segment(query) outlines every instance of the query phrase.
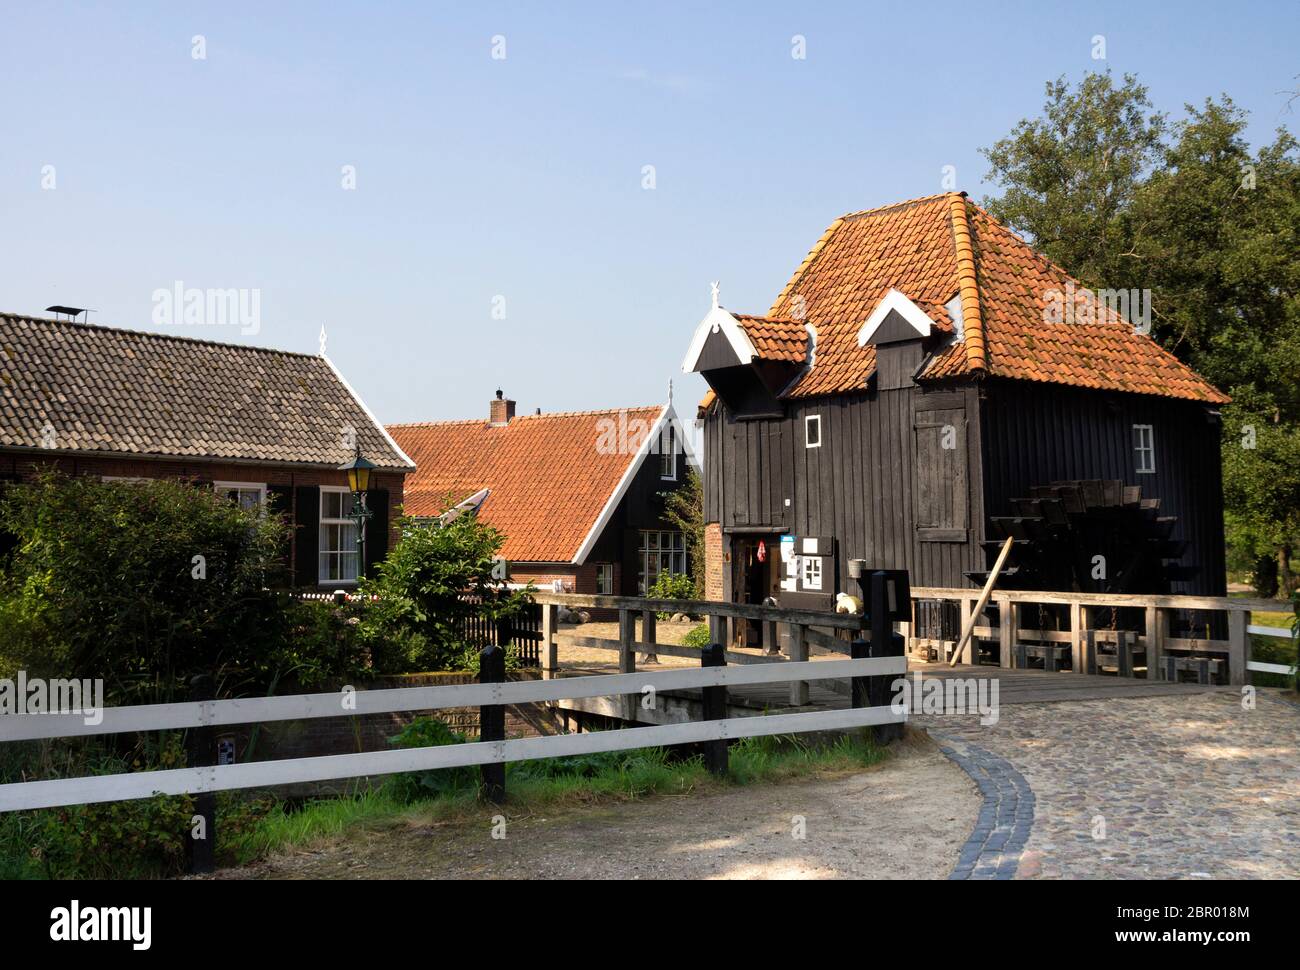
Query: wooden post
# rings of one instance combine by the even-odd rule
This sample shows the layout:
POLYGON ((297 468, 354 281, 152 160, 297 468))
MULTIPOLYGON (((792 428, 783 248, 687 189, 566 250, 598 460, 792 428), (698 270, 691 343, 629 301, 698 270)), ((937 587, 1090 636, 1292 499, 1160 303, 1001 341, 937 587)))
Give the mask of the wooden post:
MULTIPOLYGON (((808 661, 808 647, 804 635, 804 627, 800 624, 789 624, 789 641, 790 661, 795 662, 808 661)), ((809 704, 809 686, 807 681, 792 681, 790 685, 790 702, 792 706, 803 706, 809 704)))
POLYGON ((539 653, 539 661, 543 679, 553 679, 558 676, 558 646, 555 640, 555 634, 558 629, 558 605, 548 604, 542 606, 542 640, 539 653))
MULTIPOLYGON (((903 638, 893 631, 888 605, 888 577, 884 571, 872 572, 869 601, 871 641, 865 645, 859 637, 851 646, 851 656, 856 658, 863 645, 867 648, 866 656, 883 658, 903 656, 905 647, 903 638)), ((864 678, 870 683, 867 691, 870 707, 887 707, 890 703, 890 687, 896 676, 886 674, 864 678)), ((877 741, 883 743, 902 738, 904 731, 902 722, 874 726, 873 732, 877 741)))
MULTIPOLYGON (((500 762, 480 764, 481 779, 480 794, 482 798, 497 805, 505 800, 505 764, 500 762)), ((500 646, 490 645, 480 653, 480 670, 478 680, 480 684, 505 683, 505 652, 500 646)), ((482 705, 480 709, 480 741, 492 742, 505 741, 505 707, 501 705, 482 705)))
POLYGON ((1073 674, 1085 673, 1084 630, 1084 611, 1079 603, 1074 602, 1069 605, 1070 640, 1071 652, 1071 667, 1073 674))
POLYGON ((636 672, 635 645, 635 622, 634 615, 631 610, 624 608, 619 610, 619 634, 620 638, 619 655, 619 673, 625 673, 636 672))
POLYGON ((1246 664, 1249 658, 1250 646, 1248 630, 1250 611, 1233 609, 1228 611, 1228 680, 1230 685, 1245 685, 1248 681, 1246 664))
POLYGON ((1152 680, 1160 679, 1161 659, 1163 652, 1163 626, 1164 614, 1160 608, 1152 606, 1144 609, 1144 630, 1147 679, 1152 680))
POLYGON ((1012 668, 1014 664, 1013 652, 1014 646, 1017 641, 1017 604, 1006 597, 997 597, 996 601, 999 607, 1000 664, 1002 668, 1012 668))
MULTIPOLYGON (((215 867, 216 815, 216 797, 214 791, 194 795, 195 818, 202 816, 202 838, 196 838, 193 820, 185 832, 189 852, 189 872, 193 874, 211 873, 215 867)), ((209 767, 217 764, 214 732, 211 726, 205 725, 189 729, 186 740, 187 762, 190 767, 209 767)), ((213 701, 215 696, 214 683, 209 675, 198 675, 191 680, 191 698, 195 701, 213 701)))
MULTIPOLYGON (((702 720, 721 720, 726 718, 727 692, 725 685, 702 688, 702 720)), ((715 776, 725 776, 729 769, 727 744, 726 740, 702 741, 705 765, 708 771, 715 776)), ((712 643, 701 650, 701 667, 721 667, 726 666, 725 650, 720 643, 712 643)))
MULTIPOLYGON (((975 602, 975 597, 963 597, 960 602, 961 629, 966 629, 974 626, 973 613, 975 602)), ((979 665, 979 651, 977 639, 973 634, 968 639, 968 645, 965 651, 964 662, 973 665, 979 665)), ((941 661, 948 659, 941 655, 941 661)), ((958 644, 953 644, 955 649, 958 644)))
MULTIPOLYGON (((657 618, 656 612, 652 610, 643 610, 642 615, 642 642, 652 645, 657 642, 657 632, 656 628, 657 618)), ((643 654, 640 660, 644 663, 659 663, 657 654, 651 645, 643 654)))
POLYGON ((773 620, 762 621, 763 654, 767 656, 775 656, 780 655, 780 647, 777 622, 773 620))

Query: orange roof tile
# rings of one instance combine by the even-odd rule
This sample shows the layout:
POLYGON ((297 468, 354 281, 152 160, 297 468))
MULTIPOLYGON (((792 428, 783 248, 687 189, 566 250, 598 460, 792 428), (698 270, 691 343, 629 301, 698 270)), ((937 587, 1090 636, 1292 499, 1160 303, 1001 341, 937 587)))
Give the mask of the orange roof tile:
POLYGON ((404 494, 405 513, 417 517, 432 517, 484 487, 492 490, 478 515, 507 536, 501 555, 516 562, 572 562, 637 455, 637 444, 665 411, 663 406, 651 407, 519 416, 499 427, 480 420, 389 425, 386 429, 418 466, 406 479, 404 494), (633 446, 611 449, 598 446, 604 433, 624 427, 623 441, 633 446))
POLYGON ((737 313, 733 315, 752 342, 760 358, 767 360, 803 363, 807 358, 808 334, 804 324, 793 319, 779 319, 737 313))
POLYGON ((805 397, 846 392, 864 387, 875 367, 875 347, 856 345, 859 328, 890 288, 899 289, 931 317, 938 332, 951 332, 953 324, 945 307, 956 297, 961 308, 963 339, 935 353, 922 375, 923 380, 977 374, 1220 403, 1229 399, 1155 342, 1101 306, 1096 323, 1051 323, 1045 315, 1051 292, 1083 287, 960 193, 947 193, 850 214, 835 220, 814 246, 770 309, 768 318, 789 319, 799 311, 816 332, 816 363, 786 396, 805 397))

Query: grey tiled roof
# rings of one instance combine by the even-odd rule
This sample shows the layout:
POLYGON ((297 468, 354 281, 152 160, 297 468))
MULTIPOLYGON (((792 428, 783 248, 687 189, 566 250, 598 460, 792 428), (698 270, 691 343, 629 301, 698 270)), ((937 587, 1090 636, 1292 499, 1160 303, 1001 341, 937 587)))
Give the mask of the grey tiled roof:
POLYGON ((48 448, 52 441, 56 450, 284 462, 335 466, 351 456, 342 446, 345 428, 354 428, 364 456, 383 469, 412 467, 324 357, 0 313, 0 447, 48 448), (41 436, 48 423, 54 438, 41 436))

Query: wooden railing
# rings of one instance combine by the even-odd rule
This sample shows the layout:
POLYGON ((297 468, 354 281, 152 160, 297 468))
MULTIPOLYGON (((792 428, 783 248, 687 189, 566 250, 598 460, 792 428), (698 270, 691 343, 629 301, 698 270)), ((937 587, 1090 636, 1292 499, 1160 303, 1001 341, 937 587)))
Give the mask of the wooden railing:
MULTIPOLYGON (((724 647, 726 663, 742 665, 807 662, 811 646, 836 654, 851 654, 851 635, 870 644, 871 632, 864 628, 864 616, 711 601, 677 600, 578 594, 537 593, 534 598, 542 610, 542 629, 539 662, 543 678, 558 676, 558 646, 563 645, 618 652, 619 673, 636 672, 638 654, 646 664, 661 655, 699 659, 700 649, 657 642, 657 613, 680 613, 708 618, 710 641, 724 647), (619 626, 618 640, 559 631, 559 607, 617 610, 619 626), (757 624, 761 632, 761 654, 734 649, 731 627, 737 619, 757 624), (788 633, 783 654, 780 633, 783 626, 788 633), (637 635, 638 618, 640 622, 640 639, 637 635)), ((800 707, 808 703, 808 683, 792 679, 790 689, 790 704, 800 707)), ((839 678, 826 684, 831 689, 846 696, 851 691, 848 682, 839 678)))
MULTIPOLYGON (((1124 634, 1128 648, 1144 653, 1149 677, 1163 679, 1166 656, 1208 656, 1225 660, 1229 684, 1247 684, 1249 670, 1288 674, 1292 667, 1252 661, 1250 634, 1290 638, 1290 630, 1250 625, 1250 618, 1253 611, 1277 611, 1282 604, 1272 600, 1203 596, 1066 593, 1043 591, 994 591, 989 605, 997 608, 997 622, 977 623, 961 659, 964 663, 978 663, 978 640, 997 641, 1000 666, 1014 666, 1016 645, 1023 641, 1068 644, 1072 671, 1085 672, 1088 668, 1088 651, 1103 643, 1121 647, 1120 638, 1124 634), (1227 638, 1172 636, 1170 620, 1175 613, 1202 613, 1226 615, 1227 638), (1118 624, 1096 623, 1096 611, 1141 611, 1141 620, 1126 631, 1118 624), (1028 607, 1050 606, 1066 620, 1059 629, 1040 629, 1028 607), (1089 610, 1095 615, 1091 627, 1087 621, 1089 610)), ((959 605, 961 626, 966 626, 980 593, 969 589, 912 587, 913 604, 920 600, 953 600, 959 605)), ((923 641, 913 634, 910 624, 904 626, 910 649, 927 642, 938 649, 940 659, 947 660, 955 641, 923 641)))

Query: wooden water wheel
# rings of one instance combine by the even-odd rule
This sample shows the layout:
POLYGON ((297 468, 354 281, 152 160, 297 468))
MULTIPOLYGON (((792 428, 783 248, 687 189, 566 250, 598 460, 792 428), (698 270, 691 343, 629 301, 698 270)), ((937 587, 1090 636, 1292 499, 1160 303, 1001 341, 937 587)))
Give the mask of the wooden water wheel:
MULTIPOLYGON (((1171 583, 1192 578, 1198 568, 1179 564, 1188 543, 1172 539, 1177 517, 1160 515, 1160 499, 1142 497, 1140 486, 1127 486, 1117 480, 1074 480, 1030 488, 1028 497, 1011 500, 1012 514, 991 517, 993 538, 983 544, 996 552, 1010 536, 1014 543, 1008 567, 1004 568, 997 581, 998 588, 1121 593, 1170 593, 1171 583)), ((966 573, 977 584, 983 585, 989 573, 985 570, 966 573)))

